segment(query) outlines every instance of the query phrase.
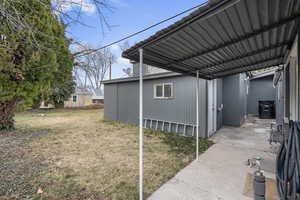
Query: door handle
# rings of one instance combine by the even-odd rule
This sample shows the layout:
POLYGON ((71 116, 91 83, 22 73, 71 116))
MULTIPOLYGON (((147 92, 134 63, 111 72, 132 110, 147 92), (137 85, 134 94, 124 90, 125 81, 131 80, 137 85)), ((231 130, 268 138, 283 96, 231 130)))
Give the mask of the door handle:
POLYGON ((222 111, 224 106, 223 105, 222 103, 218 109, 219 113, 220 112, 222 111))

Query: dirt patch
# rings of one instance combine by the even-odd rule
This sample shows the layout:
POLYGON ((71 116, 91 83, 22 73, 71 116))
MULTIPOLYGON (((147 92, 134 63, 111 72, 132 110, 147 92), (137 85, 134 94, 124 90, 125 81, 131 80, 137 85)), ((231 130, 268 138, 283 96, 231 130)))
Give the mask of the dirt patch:
POLYGON ((13 197, 17 199, 23 199, 35 193, 36 193, 37 189, 35 183, 35 178, 39 176, 42 172, 48 168, 48 164, 46 159, 42 156, 33 152, 32 148, 29 145, 30 142, 36 139, 44 136, 48 134, 48 130, 31 130, 29 131, 20 129, 16 131, 10 132, 0 132, 0 158, 1 162, 0 167, 0 198, 2 195, 4 199, 5 196, 12 198, 13 197))

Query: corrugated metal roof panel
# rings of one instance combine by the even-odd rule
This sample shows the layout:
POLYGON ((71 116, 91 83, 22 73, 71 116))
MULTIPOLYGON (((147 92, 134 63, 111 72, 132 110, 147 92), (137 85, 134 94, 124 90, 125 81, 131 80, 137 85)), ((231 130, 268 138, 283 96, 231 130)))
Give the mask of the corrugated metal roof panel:
POLYGON ((267 64, 278 65, 284 62, 282 58, 287 53, 288 49, 295 37, 300 16, 300 0, 220 0, 214 4, 210 4, 198 9, 198 10, 167 28, 160 31, 153 36, 137 44, 124 52, 122 56, 137 61, 139 60, 138 51, 139 47, 144 49, 144 62, 173 71, 195 75, 197 69, 200 71, 201 77, 209 79, 217 77, 224 74, 231 74, 235 72, 251 70, 261 67, 266 67, 267 64), (233 69, 227 66, 231 65, 237 66, 233 69), (266 62, 269 58, 274 58, 272 61, 266 62), (277 55, 278 59, 274 59, 277 55), (220 73, 220 70, 225 72, 220 73))

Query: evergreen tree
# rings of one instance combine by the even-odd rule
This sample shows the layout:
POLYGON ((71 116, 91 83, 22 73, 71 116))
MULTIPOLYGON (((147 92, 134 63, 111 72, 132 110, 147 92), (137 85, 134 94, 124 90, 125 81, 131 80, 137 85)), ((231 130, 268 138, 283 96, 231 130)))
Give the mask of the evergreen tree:
MULTIPOLYGON (((58 88, 63 85, 65 81, 72 79, 72 74, 73 58, 69 48, 70 42, 65 36, 65 28, 57 18, 51 11, 51 0, 16 0, 11 4, 0 3, 7 10, 16 9, 23 22, 26 22, 28 26, 19 28, 17 32, 7 21, 7 16, 0 14, 0 106, 0 129, 12 129, 14 125, 13 117, 18 104, 31 105, 38 96, 42 94, 53 94, 53 88, 58 88), (32 27, 30 31, 27 27, 32 27)), ((16 13, 15 11, 10 13, 16 13)))

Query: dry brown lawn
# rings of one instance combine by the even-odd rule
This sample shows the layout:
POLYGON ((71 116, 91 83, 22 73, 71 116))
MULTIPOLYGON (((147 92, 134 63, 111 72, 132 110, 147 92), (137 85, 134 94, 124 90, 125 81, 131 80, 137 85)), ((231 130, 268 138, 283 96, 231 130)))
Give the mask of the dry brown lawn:
MULTIPOLYGON (((0 184, 0 196, 19 199, 40 198, 36 193, 39 187, 43 192, 41 196, 45 199, 73 199, 126 200, 137 199, 138 195, 138 130, 135 126, 103 120, 103 110, 56 110, 47 112, 31 112, 21 113, 16 116, 17 130, 11 133, 0 134, 0 141, 7 141, 0 143, 0 159, 5 160, 0 168, 0 177, 6 179, 5 183, 0 184)), ((195 142, 193 138, 186 138, 170 134, 147 130, 145 134, 145 163, 145 196, 148 196, 190 162, 194 157, 195 142)), ((200 147, 202 153, 213 143, 207 140, 200 140, 200 147)))

